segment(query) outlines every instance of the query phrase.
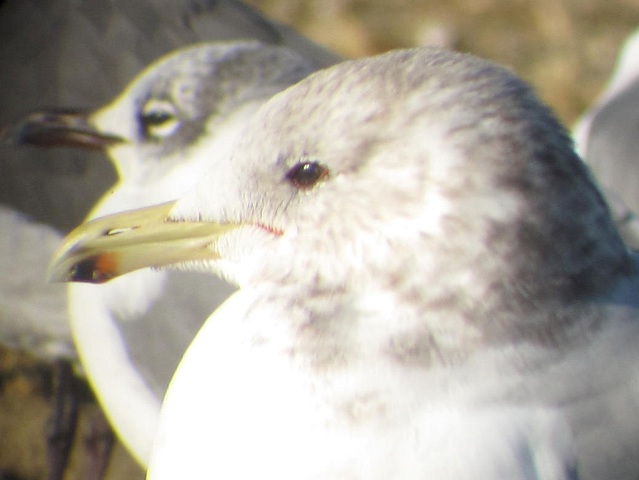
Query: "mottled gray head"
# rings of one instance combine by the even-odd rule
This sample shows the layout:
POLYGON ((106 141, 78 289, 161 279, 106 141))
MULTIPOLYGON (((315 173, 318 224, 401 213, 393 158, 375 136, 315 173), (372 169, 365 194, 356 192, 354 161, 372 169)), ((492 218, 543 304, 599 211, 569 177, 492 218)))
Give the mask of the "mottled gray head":
MULTIPOLYGON (((609 211, 584 164, 576 154, 566 131, 526 84, 507 70, 471 56, 430 48, 395 52, 375 58, 347 62, 315 74, 271 99, 251 120, 233 154, 218 161, 196 187, 174 205, 170 212, 171 222, 160 228, 175 229, 171 237, 195 234, 203 225, 187 226, 195 220, 242 227, 223 231, 218 240, 204 239, 205 250, 187 246, 184 256, 172 248, 169 261, 159 252, 146 265, 205 258, 209 265, 243 285, 268 281, 327 290, 374 290, 387 286, 434 315, 453 310, 470 319, 493 319, 497 315, 537 311, 538 302, 573 300, 606 293, 616 275, 626 267, 627 253, 612 223, 609 211)), ((89 270, 96 267, 102 247, 86 251, 92 256, 89 270)), ((165 207, 147 222, 164 221, 169 207, 165 207)), ((144 243, 143 228, 136 228, 132 243, 144 243)), ((108 273, 116 276, 126 261, 108 273)), ((92 227, 98 232, 108 231, 103 224, 92 227)), ((135 256, 135 269, 141 266, 141 256, 135 256)), ((152 229, 154 242, 163 234, 152 229)), ((73 278, 104 278, 84 274, 73 278)), ((127 242, 119 233, 116 241, 127 242)))
POLYGON ((262 225, 284 233, 278 240, 268 241, 264 252, 244 236, 233 240, 232 257, 262 257, 239 275, 295 281, 309 277, 320 285, 351 284, 349 278, 366 278, 365 269, 378 280, 401 281, 412 296, 428 294, 443 302, 454 298, 471 309, 491 304, 491 296, 533 303, 538 295, 577 296, 606 288, 605 279, 619 270, 626 253, 610 220, 609 212, 586 167, 575 153, 568 133, 525 83, 508 71, 479 58, 433 49, 421 49, 391 53, 377 58, 348 62, 318 73, 272 99, 253 120, 231 158, 173 210, 173 218, 262 225), (278 257, 275 245, 281 244, 288 262, 269 261, 278 257))

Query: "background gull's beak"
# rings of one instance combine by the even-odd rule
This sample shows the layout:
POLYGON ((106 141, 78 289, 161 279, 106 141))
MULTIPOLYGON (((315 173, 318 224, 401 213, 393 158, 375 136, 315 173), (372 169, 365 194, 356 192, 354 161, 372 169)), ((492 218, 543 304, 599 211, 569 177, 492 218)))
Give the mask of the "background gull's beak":
POLYGON ((176 202, 170 202, 154 206, 115 214, 96 219, 79 226, 68 235, 52 261, 48 273, 49 281, 103 283, 111 279, 136 270, 148 267, 156 267, 196 260, 206 260, 221 258, 215 247, 216 240, 225 233, 240 226, 239 224, 219 224, 207 222, 183 222, 171 220, 168 215, 176 202))
POLYGON ((91 121, 91 112, 84 112, 79 110, 63 109, 52 109, 35 112, 30 114, 13 126, 5 127, 2 134, 3 141, 18 145, 23 145, 50 148, 55 147, 71 147, 98 150, 103 150, 112 145, 126 141, 122 137, 97 130, 91 121))

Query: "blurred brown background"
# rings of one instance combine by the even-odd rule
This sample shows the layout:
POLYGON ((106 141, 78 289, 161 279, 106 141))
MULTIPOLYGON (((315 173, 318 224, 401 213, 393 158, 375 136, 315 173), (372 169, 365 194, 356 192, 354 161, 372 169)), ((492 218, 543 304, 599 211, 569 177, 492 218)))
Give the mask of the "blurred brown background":
MULTIPOLYGON (((279 21, 293 25, 308 36, 347 57, 360 57, 393 49, 434 43, 483 56, 508 66, 534 85, 542 98, 557 111, 561 119, 569 125, 592 103, 611 73, 618 50, 625 37, 639 25, 639 0, 293 0, 253 0, 249 2, 279 21)), ((0 480, 45 478, 44 430, 49 412, 50 374, 48 369, 27 356, 0 349, 0 480)), ((118 446, 108 472, 108 479, 141 480, 145 475, 118 446)), ((85 460, 83 448, 76 448, 67 479, 81 478, 85 460)), ((83 408, 77 444, 81 442, 94 409, 88 402, 83 408)))
POLYGON ((639 0, 327 0, 251 0, 253 4, 277 19, 294 25, 308 36, 346 56, 358 57, 395 49, 435 43, 479 55, 509 66, 536 87, 542 98, 555 108, 561 118, 570 124, 591 104, 610 74, 618 49, 624 38, 639 25, 639 0))

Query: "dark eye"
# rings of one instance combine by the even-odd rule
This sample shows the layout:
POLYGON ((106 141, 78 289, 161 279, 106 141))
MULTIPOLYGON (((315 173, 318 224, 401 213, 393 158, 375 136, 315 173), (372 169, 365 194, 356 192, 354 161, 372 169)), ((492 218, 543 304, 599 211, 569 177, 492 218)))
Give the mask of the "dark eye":
POLYGON ((179 125, 176 108, 172 103, 166 100, 150 99, 143 107, 140 113, 140 119, 145 135, 158 138, 166 137, 175 132, 179 125))
POLYGON ((170 112, 160 111, 154 111, 150 112, 145 112, 142 118, 143 122, 147 127, 152 126, 156 126, 164 124, 172 120, 173 116, 170 112))
POLYGON ((307 161, 299 163, 289 170, 286 177, 293 185, 299 189, 307 189, 312 187, 317 183, 328 175, 328 169, 317 161, 307 161))

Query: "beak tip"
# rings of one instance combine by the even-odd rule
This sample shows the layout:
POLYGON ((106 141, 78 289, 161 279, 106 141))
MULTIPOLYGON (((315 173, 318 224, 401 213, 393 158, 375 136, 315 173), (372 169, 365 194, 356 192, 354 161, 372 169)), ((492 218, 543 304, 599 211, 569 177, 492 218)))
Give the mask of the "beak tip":
POLYGON ((97 284, 105 283, 119 275, 110 268, 105 268, 111 265, 111 261, 105 261, 105 256, 99 255, 86 258, 74 263, 67 267, 67 262, 54 262, 49 269, 47 276, 48 283, 67 282, 97 284))

